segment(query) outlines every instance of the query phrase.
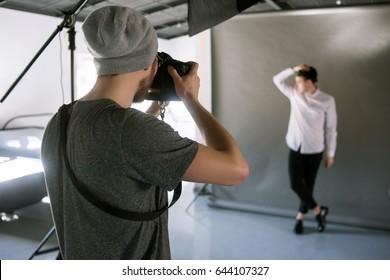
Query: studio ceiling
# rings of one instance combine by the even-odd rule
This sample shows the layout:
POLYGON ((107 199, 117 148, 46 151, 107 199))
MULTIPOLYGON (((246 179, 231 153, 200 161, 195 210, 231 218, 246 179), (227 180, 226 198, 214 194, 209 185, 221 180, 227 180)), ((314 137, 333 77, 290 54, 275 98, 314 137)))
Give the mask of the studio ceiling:
MULTIPOLYGON (((116 5, 127 6, 141 12, 151 21, 155 28, 159 37, 165 39, 169 39, 189 34, 188 15, 188 0, 115 0, 103 1, 89 0, 77 15, 77 21, 83 21, 89 13, 96 9, 106 5, 116 5)), ((274 11, 309 9, 315 9, 337 7, 347 7, 365 5, 371 5, 390 4, 390 0, 261 0, 241 13, 262 13, 274 11)), ((70 11, 80 1, 72 0, 0 0, 0 8, 5 8, 52 16, 62 18, 64 17, 64 12, 70 11)))

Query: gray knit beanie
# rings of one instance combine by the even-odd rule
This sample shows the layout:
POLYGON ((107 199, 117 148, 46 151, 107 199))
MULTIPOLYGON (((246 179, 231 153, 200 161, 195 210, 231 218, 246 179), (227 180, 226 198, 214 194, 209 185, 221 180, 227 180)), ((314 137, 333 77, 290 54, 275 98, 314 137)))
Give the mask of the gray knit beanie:
POLYGON ((151 23, 141 14, 131 8, 115 6, 106 6, 92 12, 83 23, 82 28, 87 46, 93 56, 98 75, 120 74, 137 71, 151 66, 156 55, 158 46, 156 33, 151 23))

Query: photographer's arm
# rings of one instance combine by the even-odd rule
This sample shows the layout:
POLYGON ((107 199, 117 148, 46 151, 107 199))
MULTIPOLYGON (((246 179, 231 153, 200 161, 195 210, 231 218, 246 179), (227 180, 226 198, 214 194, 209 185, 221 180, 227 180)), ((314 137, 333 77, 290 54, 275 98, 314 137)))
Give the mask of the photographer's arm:
POLYGON ((159 117, 161 112, 160 109, 163 104, 163 106, 164 108, 168 106, 170 102, 169 101, 165 101, 161 103, 160 101, 153 101, 149 107, 145 112, 146 114, 150 114, 155 116, 158 117, 159 117))
POLYGON ((249 167, 236 142, 230 134, 215 117, 202 106, 198 100, 198 93, 200 82, 197 74, 198 64, 193 63, 190 73, 181 78, 171 66, 168 70, 175 82, 176 91, 179 96, 190 113, 203 136, 206 145, 199 144, 199 149, 193 161, 183 176, 183 180, 187 181, 196 182, 210 183, 229 186, 237 185, 246 180, 249 174, 249 167))
POLYGON ((160 112, 160 107, 158 103, 158 101, 153 101, 149 107, 145 112, 146 114, 150 114, 156 116, 156 117, 159 116, 160 112))

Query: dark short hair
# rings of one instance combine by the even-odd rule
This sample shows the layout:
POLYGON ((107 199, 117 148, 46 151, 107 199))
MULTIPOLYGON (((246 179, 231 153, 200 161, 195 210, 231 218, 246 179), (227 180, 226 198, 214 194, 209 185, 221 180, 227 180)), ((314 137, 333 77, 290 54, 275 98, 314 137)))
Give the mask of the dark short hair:
POLYGON ((306 80, 310 80, 314 83, 318 82, 317 81, 317 72, 315 68, 311 66, 310 66, 308 71, 299 70, 296 74, 296 76, 298 76, 302 77, 306 80))

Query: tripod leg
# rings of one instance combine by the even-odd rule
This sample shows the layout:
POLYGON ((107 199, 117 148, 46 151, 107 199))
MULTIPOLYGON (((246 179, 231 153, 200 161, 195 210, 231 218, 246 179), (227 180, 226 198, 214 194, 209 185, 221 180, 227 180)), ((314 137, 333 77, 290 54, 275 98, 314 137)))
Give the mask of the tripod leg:
POLYGON ((34 256, 38 255, 39 253, 39 251, 42 247, 48 240, 54 232, 55 231, 55 227, 53 226, 45 236, 40 243, 37 248, 30 257, 29 260, 32 260, 34 256))
POLYGON ((185 210, 185 212, 188 212, 188 210, 190 207, 196 200, 200 194, 204 192, 206 188, 209 184, 207 183, 203 185, 196 194, 192 201, 189 204, 185 210))

